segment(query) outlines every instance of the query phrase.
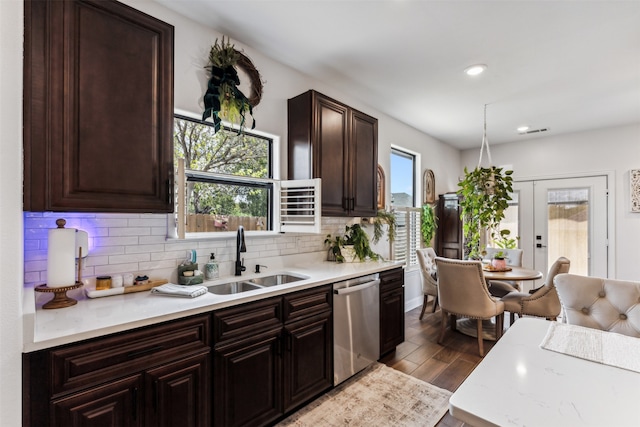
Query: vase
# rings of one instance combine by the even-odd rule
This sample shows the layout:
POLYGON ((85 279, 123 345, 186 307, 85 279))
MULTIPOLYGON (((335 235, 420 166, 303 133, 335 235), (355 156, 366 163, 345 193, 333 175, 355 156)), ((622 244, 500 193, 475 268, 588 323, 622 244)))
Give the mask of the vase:
POLYGON ((504 259, 500 259, 494 258, 491 264, 494 269, 498 270, 502 270, 506 269, 506 260, 504 259))
POLYGON ((362 262, 356 254, 354 247, 352 245, 348 245, 341 248, 341 253, 344 259, 344 262, 351 263, 358 262, 362 262))

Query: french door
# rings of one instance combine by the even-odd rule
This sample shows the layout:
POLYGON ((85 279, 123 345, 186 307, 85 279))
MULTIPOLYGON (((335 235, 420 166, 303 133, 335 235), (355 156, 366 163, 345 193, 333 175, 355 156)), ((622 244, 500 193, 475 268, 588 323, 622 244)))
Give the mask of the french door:
MULTIPOLYGON (((608 277, 608 228, 607 207, 608 203, 607 176, 601 176, 525 181, 514 182, 514 206, 507 218, 511 223, 504 226, 516 228, 519 238, 519 247, 523 249, 523 265, 542 271, 545 277, 550 265, 560 256, 567 257, 571 263, 570 272, 574 274, 604 277, 608 277)), ((542 279, 535 286, 542 284, 542 279)))

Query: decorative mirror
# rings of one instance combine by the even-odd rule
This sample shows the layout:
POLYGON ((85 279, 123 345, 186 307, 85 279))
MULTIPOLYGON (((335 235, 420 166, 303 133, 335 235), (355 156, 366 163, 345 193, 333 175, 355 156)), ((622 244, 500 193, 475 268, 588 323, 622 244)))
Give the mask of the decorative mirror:
POLYGON ((423 204, 431 204, 435 203, 436 199, 435 194, 435 177, 433 171, 429 169, 425 169, 423 176, 423 204))
POLYGON ((385 187, 385 176, 384 171, 380 165, 377 166, 377 209, 385 209, 385 194, 386 196, 385 187))

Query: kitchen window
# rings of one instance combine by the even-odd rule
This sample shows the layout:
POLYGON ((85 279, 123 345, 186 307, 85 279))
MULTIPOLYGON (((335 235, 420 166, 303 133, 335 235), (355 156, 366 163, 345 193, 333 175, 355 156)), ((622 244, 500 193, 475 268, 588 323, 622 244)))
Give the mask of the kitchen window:
POLYGON ((396 217, 397 236, 394 242, 392 255, 394 260, 401 261, 408 267, 416 266, 418 262, 416 252, 420 247, 420 209, 415 207, 416 184, 416 167, 418 155, 398 148, 391 148, 391 165, 390 182, 392 201, 392 208, 396 217))
POLYGON ((276 154, 274 138, 251 132, 238 133, 235 129, 223 127, 216 133, 212 123, 193 118, 185 115, 176 115, 174 119, 174 155, 176 171, 176 218, 177 238, 212 237, 225 232, 234 232, 242 225, 247 232, 281 231, 319 232, 320 219, 319 186, 318 180, 280 181, 274 178, 276 154))

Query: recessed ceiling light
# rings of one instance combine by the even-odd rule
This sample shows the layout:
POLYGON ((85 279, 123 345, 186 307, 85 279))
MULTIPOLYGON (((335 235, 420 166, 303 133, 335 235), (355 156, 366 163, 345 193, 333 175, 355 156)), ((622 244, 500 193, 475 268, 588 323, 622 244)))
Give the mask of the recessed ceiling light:
POLYGON ((517 128, 517 131, 521 133, 526 132, 528 129, 529 131, 529 126, 522 126, 517 128))
POLYGON ((475 76, 480 74, 484 72, 487 68, 487 66, 483 64, 477 64, 469 67, 464 70, 467 75, 471 76, 475 76))

